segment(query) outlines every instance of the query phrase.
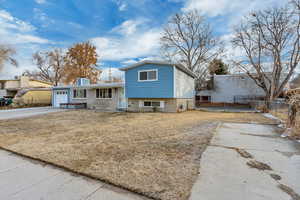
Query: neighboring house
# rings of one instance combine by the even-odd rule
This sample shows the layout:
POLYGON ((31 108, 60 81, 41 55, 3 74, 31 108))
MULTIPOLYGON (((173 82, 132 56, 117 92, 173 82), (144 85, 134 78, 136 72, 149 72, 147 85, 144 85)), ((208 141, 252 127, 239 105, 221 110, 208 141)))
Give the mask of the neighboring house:
POLYGON ((300 75, 299 73, 296 77, 296 78, 293 79, 290 84, 291 88, 300 88, 300 75))
POLYGON ((84 104, 86 108, 93 109, 98 109, 104 111, 115 111, 119 109, 126 109, 126 100, 124 94, 124 82, 112 83, 89 84, 89 80, 81 78, 77 80, 76 85, 64 86, 58 86, 53 88, 53 94, 52 103, 53 107, 61 107, 61 105, 65 105, 70 104, 68 105, 84 104))
POLYGON ((166 112, 177 112, 184 111, 188 109, 194 109, 195 74, 180 64, 176 64, 164 62, 148 61, 144 61, 128 67, 121 68, 121 70, 125 71, 125 95, 128 102, 127 111, 151 111, 156 110, 166 112))
POLYGON ((114 83, 88 84, 88 82, 82 83, 83 79, 79 79, 76 85, 72 86, 61 86, 53 88, 53 96, 52 103, 54 107, 61 107, 61 105, 70 104, 85 104, 87 108, 94 109, 99 109, 105 111, 115 111, 121 109, 125 109, 129 111, 140 112, 149 111, 177 112, 195 108, 194 107, 194 101, 195 75, 190 71, 181 65, 162 62, 148 61, 144 61, 131 66, 120 69, 125 71, 125 83, 120 82, 114 83))
POLYGON ((0 98, 13 98, 14 102, 18 102, 24 104, 50 104, 51 102, 51 90, 52 84, 47 82, 38 80, 32 79, 26 76, 21 76, 20 78, 16 79, 0 80, 0 98))
POLYGON ((213 75, 210 80, 209 89, 198 91, 196 94, 196 99, 197 105, 204 103, 241 103, 250 99, 255 100, 263 99, 265 96, 264 90, 257 86, 251 78, 245 74, 234 74, 230 75, 213 75))

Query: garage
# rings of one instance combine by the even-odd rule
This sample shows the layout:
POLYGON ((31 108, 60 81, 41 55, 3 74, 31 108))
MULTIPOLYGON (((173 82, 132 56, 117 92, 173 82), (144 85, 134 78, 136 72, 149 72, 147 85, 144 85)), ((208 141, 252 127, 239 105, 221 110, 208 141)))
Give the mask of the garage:
POLYGON ((54 107, 60 107, 60 104, 64 103, 68 103, 68 91, 66 90, 56 90, 53 92, 54 96, 53 103, 54 107))

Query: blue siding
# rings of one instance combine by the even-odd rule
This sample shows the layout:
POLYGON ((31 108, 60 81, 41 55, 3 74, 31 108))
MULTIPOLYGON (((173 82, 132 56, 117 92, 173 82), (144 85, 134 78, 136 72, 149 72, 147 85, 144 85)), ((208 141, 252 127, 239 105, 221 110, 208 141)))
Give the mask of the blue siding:
POLYGON ((125 72, 125 92, 126 98, 173 98, 174 96, 174 89, 173 66, 165 66, 149 64, 145 64, 145 65, 137 67, 130 69, 125 72), (157 69, 158 71, 158 80, 156 81, 151 81, 139 82, 138 79, 138 71, 143 70, 149 70, 152 69, 157 69))

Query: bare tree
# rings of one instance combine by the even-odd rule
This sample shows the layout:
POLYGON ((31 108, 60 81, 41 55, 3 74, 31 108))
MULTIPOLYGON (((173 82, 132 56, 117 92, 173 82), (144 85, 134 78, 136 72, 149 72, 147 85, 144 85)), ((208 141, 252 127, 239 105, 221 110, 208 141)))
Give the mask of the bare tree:
POLYGON ((161 39, 162 50, 165 55, 170 61, 175 62, 179 62, 192 71, 198 76, 198 80, 203 80, 208 73, 207 67, 209 62, 215 58, 221 53, 223 49, 220 41, 213 35, 212 30, 205 18, 196 11, 191 11, 191 12, 179 14, 174 15, 165 27, 161 39))
MULTIPOLYGON (((235 31, 235 35, 232 41, 234 46, 240 48, 244 55, 241 60, 235 62, 236 65, 246 72, 251 79, 261 88, 263 89, 266 95, 266 111, 270 110, 270 102, 279 96, 282 92, 284 88, 291 78, 300 60, 300 18, 299 7, 295 6, 298 4, 293 3, 293 8, 289 5, 279 8, 273 8, 255 12, 248 16, 241 24, 235 31)), ((294 1, 299 3, 299 0, 294 1)))
POLYGON ((5 63, 8 62, 15 66, 18 66, 18 64, 15 58, 13 57, 16 53, 15 49, 13 49, 13 48, 6 45, 0 44, 0 71, 3 70, 4 66, 5 63))
POLYGON ((64 59, 65 55, 61 49, 55 49, 52 51, 40 52, 36 52, 33 56, 33 60, 34 62, 37 66, 38 70, 30 72, 31 71, 26 71, 25 74, 33 77, 37 77, 39 79, 53 83, 53 85, 57 86, 61 81, 63 76, 64 64, 65 66, 64 59))

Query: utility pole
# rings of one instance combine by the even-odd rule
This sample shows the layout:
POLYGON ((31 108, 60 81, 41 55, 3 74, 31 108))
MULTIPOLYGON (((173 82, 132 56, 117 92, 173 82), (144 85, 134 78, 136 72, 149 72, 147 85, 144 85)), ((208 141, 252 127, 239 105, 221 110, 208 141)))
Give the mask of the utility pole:
POLYGON ((112 74, 111 67, 109 67, 109 75, 108 76, 109 82, 112 82, 112 74))

